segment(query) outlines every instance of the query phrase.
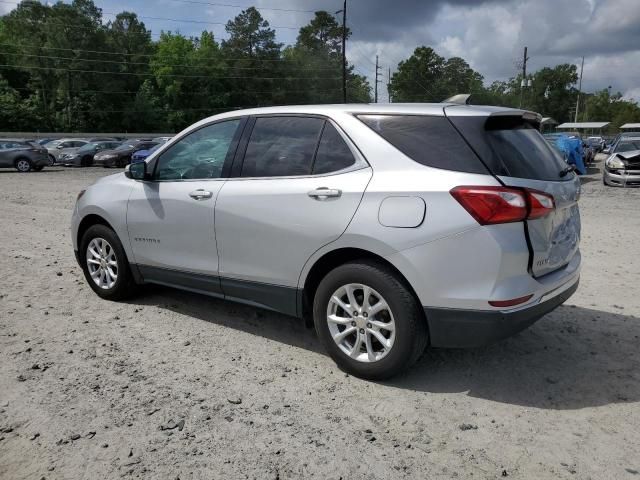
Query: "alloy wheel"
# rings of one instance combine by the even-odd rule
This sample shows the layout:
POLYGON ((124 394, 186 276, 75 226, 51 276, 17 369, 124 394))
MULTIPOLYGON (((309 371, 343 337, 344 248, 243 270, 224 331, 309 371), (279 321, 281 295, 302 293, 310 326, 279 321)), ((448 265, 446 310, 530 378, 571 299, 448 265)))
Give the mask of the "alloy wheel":
POLYGON ((118 277, 118 265, 116 255, 114 250, 107 240, 97 237, 92 239, 87 248, 86 255, 86 260, 89 273, 92 279, 97 286, 103 289, 108 290, 114 286, 118 277))
POLYGON ((375 290, 367 285, 351 283, 342 286, 336 290, 330 298, 327 308, 327 322, 330 333, 334 341, 343 353, 355 360, 367 363, 379 361, 387 355, 393 347, 395 339, 396 324, 390 307, 384 298, 375 290))
POLYGON ((16 167, 19 172, 28 172, 31 168, 29 161, 24 159, 17 160, 16 167))

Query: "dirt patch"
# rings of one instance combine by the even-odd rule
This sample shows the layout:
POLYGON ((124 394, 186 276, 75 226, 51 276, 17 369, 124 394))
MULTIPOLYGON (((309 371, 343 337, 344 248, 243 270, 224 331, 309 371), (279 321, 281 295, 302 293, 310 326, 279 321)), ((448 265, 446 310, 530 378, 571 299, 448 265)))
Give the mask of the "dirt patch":
POLYGON ((294 319, 193 294, 162 288, 149 288, 129 303, 102 302, 87 286, 74 260, 68 224, 77 191, 111 170, 51 168, 32 175, 0 170, 0 389, 0 478, 111 478, 324 478, 640 478, 640 295, 639 257, 632 249, 640 237, 640 191, 604 188, 597 173, 585 180, 581 202, 584 264, 581 287, 568 303, 517 336, 488 348, 467 351, 431 350, 406 374, 388 383, 366 382, 342 373, 322 351, 313 332, 294 319))

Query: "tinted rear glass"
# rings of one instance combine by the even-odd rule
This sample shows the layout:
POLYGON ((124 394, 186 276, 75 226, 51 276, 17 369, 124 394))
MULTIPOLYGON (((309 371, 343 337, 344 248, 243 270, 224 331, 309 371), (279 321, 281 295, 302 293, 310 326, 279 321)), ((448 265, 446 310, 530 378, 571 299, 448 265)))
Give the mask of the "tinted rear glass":
POLYGON ((552 181, 573 180, 571 175, 560 177, 560 172, 568 166, 554 151, 537 129, 519 116, 503 116, 485 117, 463 116, 448 116, 452 123, 458 128, 465 138, 492 172, 496 175, 538 180, 552 181))
POLYGON ((331 123, 326 122, 318 149, 313 167, 313 174, 320 174, 338 171, 347 168, 355 163, 355 159, 351 151, 343 139, 335 128, 331 123))
POLYGON ((444 116, 396 115, 359 115, 359 119, 399 150, 413 160, 426 166, 463 172, 485 174, 489 173, 482 163, 465 142, 461 136, 444 116))

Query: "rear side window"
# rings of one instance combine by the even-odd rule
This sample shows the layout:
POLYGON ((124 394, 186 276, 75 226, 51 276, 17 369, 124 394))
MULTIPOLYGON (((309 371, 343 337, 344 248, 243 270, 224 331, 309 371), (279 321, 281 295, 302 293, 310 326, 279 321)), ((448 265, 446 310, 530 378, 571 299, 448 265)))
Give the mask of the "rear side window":
POLYGON ((313 161, 324 120, 319 118, 293 117, 261 117, 257 118, 250 137, 244 158, 241 175, 243 177, 265 177, 307 175, 311 173, 313 161))
POLYGON ((470 173, 485 174, 489 173, 482 163, 451 124, 445 116, 399 115, 359 115, 359 119, 383 138, 414 161, 426 166, 470 173))
POLYGON ((460 116, 449 116, 450 120, 460 131, 477 153, 493 174, 497 175, 537 180, 553 181, 572 180, 572 176, 560 177, 560 172, 566 167, 566 163, 556 154, 537 129, 530 123, 520 116, 499 115, 486 117, 460 116))
POLYGON ((355 159, 350 149, 342 137, 330 122, 326 122, 320 142, 313 167, 313 174, 323 174, 338 171, 350 167, 355 163, 355 159))

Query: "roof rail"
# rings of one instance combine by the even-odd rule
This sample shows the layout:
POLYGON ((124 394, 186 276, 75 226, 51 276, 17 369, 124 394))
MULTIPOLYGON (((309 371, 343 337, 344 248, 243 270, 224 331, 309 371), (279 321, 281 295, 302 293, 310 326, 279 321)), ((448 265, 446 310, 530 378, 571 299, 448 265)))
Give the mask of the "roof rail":
POLYGON ((452 96, 442 101, 441 103, 451 103, 463 105, 468 105, 470 104, 471 94, 458 94, 453 96, 452 96))

